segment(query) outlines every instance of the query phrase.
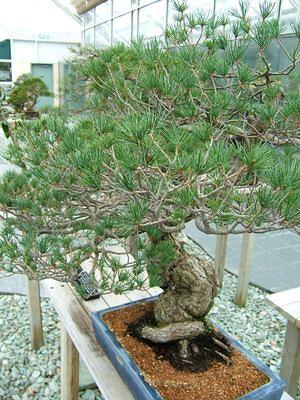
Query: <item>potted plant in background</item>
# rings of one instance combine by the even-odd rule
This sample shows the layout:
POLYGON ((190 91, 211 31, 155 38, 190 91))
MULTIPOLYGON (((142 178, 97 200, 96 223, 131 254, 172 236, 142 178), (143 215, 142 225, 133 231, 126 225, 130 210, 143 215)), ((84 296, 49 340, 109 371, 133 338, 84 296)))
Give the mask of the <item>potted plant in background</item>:
POLYGON ((13 133, 13 129, 17 120, 35 118, 40 114, 34 109, 40 96, 44 96, 48 97, 53 96, 42 79, 38 77, 34 77, 29 74, 23 74, 16 80, 11 89, 6 92, 3 89, 1 93, 0 112, 0 120, 2 129, 6 138, 11 138, 14 143, 16 139, 13 133))
POLYGON ((9 130, 10 132, 9 125, 9 121, 8 123, 9 118, 13 113, 14 115, 14 110, 8 105, 7 100, 7 95, 6 91, 2 88, 0 88, 0 121, 1 125, 0 125, 4 133, 6 138, 9 138, 9 130))
MULTIPOLYGON (((231 12, 232 16, 211 17, 204 13, 188 14, 185 2, 174 4, 178 12, 177 23, 167 29, 164 38, 146 43, 139 41, 128 47, 120 45, 98 52, 90 53, 80 68, 90 87, 88 105, 94 115, 71 125, 65 118, 43 118, 18 124, 14 133, 17 139, 6 156, 13 162, 24 167, 22 172, 5 174, 1 182, 0 208, 5 212, 0 246, 1 268, 10 272, 24 272, 32 279, 54 278, 58 280, 76 282, 79 266, 89 261, 89 270, 99 291, 120 293, 130 289, 161 285, 164 291, 154 303, 123 308, 103 317, 125 346, 128 336, 136 349, 141 343, 142 355, 150 348, 153 363, 162 362, 158 375, 167 372, 165 360, 174 361, 181 377, 160 380, 144 370, 148 383, 141 376, 139 368, 131 361, 123 368, 128 359, 98 316, 94 316, 96 335, 102 344, 115 346, 115 350, 109 349, 115 364, 137 395, 146 398, 200 398, 197 374, 204 370, 203 359, 210 365, 204 397, 234 398, 243 395, 247 398, 279 399, 283 389, 282 383, 276 380, 252 393, 245 394, 266 383, 266 377, 242 358, 235 360, 236 354, 227 339, 215 331, 206 318, 217 292, 218 282, 213 265, 187 252, 179 235, 186 222, 197 218, 200 229, 209 234, 252 232, 258 233, 298 225, 300 218, 299 161, 293 156, 299 144, 299 123, 300 99, 299 90, 289 85, 288 77, 296 67, 299 57, 298 45, 290 52, 283 46, 280 37, 284 29, 273 16, 274 8, 270 3, 260 5, 258 18, 252 23, 245 2, 231 12), (276 40, 289 62, 283 70, 275 71, 268 59, 268 47, 276 40), (227 393, 219 385, 224 364, 214 363, 217 359, 227 364, 229 385, 227 393), (233 375, 234 365, 242 365, 243 374, 233 375), (117 324, 123 321, 126 315, 131 323, 127 326, 117 324), (247 63, 249 48, 253 56, 247 63), (213 370, 219 364, 219 372, 213 370)), ((295 36, 300 41, 300 26, 292 26, 295 36)), ((255 361, 257 366, 266 373, 267 369, 255 361)))
POLYGON ((37 103, 39 97, 44 96, 48 97, 52 96, 52 95, 44 81, 41 78, 32 76, 29 74, 23 74, 17 79, 12 88, 9 94, 8 99, 8 103, 14 108, 15 112, 25 114, 26 118, 36 117, 39 113, 33 109, 37 103))

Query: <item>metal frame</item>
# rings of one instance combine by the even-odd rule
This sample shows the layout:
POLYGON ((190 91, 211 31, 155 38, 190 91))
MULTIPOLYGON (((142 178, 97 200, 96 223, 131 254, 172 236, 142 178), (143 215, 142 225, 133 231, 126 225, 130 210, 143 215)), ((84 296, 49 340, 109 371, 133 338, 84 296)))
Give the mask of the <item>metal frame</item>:
MULTIPOLYGON (((85 43, 85 32, 89 30, 93 30, 93 38, 94 36, 93 44, 94 48, 96 46, 95 39, 96 35, 95 34, 95 27, 99 26, 109 22, 111 24, 110 29, 111 29, 110 40, 110 45, 114 44, 113 43, 113 36, 114 31, 113 30, 114 20, 118 18, 126 15, 131 14, 131 40, 135 39, 135 33, 133 29, 133 23, 136 13, 137 23, 137 27, 136 36, 140 35, 139 34, 139 14, 140 10, 147 7, 160 2, 161 0, 153 0, 146 4, 140 5, 140 1, 138 0, 135 5, 131 3, 131 7, 128 11, 114 15, 113 14, 114 2, 119 0, 111 0, 111 14, 110 18, 109 18, 97 23, 96 20, 96 15, 95 13, 96 7, 86 12, 93 12, 93 23, 86 25, 83 17, 83 26, 82 35, 83 43, 85 43)), ((166 12, 164 24, 166 28, 167 27, 169 6, 170 0, 164 0, 166 3, 166 12)), ((102 5, 104 3, 100 3, 97 7, 102 5)))

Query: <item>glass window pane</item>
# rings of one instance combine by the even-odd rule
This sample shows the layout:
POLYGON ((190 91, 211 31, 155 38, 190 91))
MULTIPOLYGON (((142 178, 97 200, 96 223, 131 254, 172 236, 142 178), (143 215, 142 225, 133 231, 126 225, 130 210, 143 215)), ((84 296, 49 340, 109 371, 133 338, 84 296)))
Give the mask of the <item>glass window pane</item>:
POLYGON ((239 5, 239 0, 216 0, 216 14, 219 14, 228 12, 229 10, 233 8, 237 8, 239 5))
POLYGON ((100 48, 102 48, 109 47, 111 43, 111 21, 104 23, 95 27, 95 47, 100 48))
POLYGON ((209 0, 202 1, 196 0, 187 0, 188 10, 189 12, 193 12, 196 10, 201 9, 199 10, 204 10, 207 12, 211 10, 211 11, 213 10, 214 2, 209 0))
MULTIPOLYGON (((142 6, 150 3, 154 1, 152 0, 139 0, 139 6, 142 6)), ((164 0, 166 1, 168 0, 164 0)))
POLYGON ((94 28, 92 28, 87 30, 86 29, 84 36, 84 45, 89 47, 94 46, 94 28))
POLYGON ((94 24, 94 9, 93 9, 91 10, 90 10, 84 14, 84 26, 86 27, 94 24))
MULTIPOLYGON (((257 19, 259 16, 260 9, 259 6, 261 2, 260 0, 251 0, 250 3, 248 14, 250 16, 254 19, 253 20, 257 19)), ((274 17, 277 17, 278 15, 278 7, 275 0, 275 1, 271 2, 274 4, 274 17)))
POLYGON ((132 15, 132 40, 136 40, 137 39, 138 31, 137 21, 138 21, 137 17, 138 15, 138 11, 134 11, 132 15))
POLYGON ((96 23, 109 20, 111 18, 112 12, 112 4, 111 0, 109 0, 101 4, 96 7, 96 23))
POLYGON ((113 14, 114 16, 126 13, 127 12, 131 11, 131 0, 114 0, 113 5, 113 14))
POLYGON ((300 2, 296 0, 282 0, 281 5, 280 17, 282 22, 289 24, 295 22, 300 9, 300 2))
MULTIPOLYGON (((216 13, 219 14, 225 13, 229 11, 233 8, 235 8, 239 9, 239 0, 216 0, 216 13)), ((249 0, 248 2, 249 6, 248 15, 254 18, 258 16, 260 0, 249 0)), ((271 2, 275 4, 275 6, 274 11, 278 9, 278 1, 280 0, 275 0, 271 2)), ((274 16, 278 16, 276 12, 274 12, 274 16)))
POLYGON ((4 62, 0 62, 0 82, 10 82, 12 81, 11 64, 12 63, 4 62))
POLYGON ((131 13, 130 13, 118 18, 113 19, 113 43, 122 42, 129 43, 131 40, 131 13))
POLYGON ((159 36, 164 32, 165 28, 165 17, 166 5, 165 1, 161 1, 142 8, 139 11, 139 36, 143 36, 144 38, 148 39, 152 37, 159 36))
POLYGON ((11 59, 11 55, 10 40, 5 40, 0 42, 0 59, 11 59))
MULTIPOLYGON (((291 63, 289 59, 284 51, 280 46, 277 41, 273 41, 272 45, 270 50, 273 50, 273 58, 268 58, 274 67, 278 70, 283 70, 288 67, 291 63)), ((293 35, 286 35, 281 38, 281 41, 287 52, 291 54, 293 50, 297 47, 298 39, 293 35)), ((298 78, 299 69, 297 69, 297 75, 296 79, 291 79, 290 85, 296 86, 298 90, 299 87, 298 78)))
MULTIPOLYGON (((203 1, 195 0, 187 0, 188 10, 186 10, 190 13, 192 13, 198 10, 202 10, 207 14, 210 12, 212 15, 213 11, 214 2, 210 0, 201 0, 203 1)), ((173 24, 174 24, 176 16, 178 15, 178 11, 175 8, 172 2, 169 3, 168 14, 168 25, 173 24)))
POLYGON ((168 19, 167 21, 168 25, 173 25, 175 21, 175 19, 178 14, 178 13, 174 6, 172 2, 169 3, 168 12, 168 19))

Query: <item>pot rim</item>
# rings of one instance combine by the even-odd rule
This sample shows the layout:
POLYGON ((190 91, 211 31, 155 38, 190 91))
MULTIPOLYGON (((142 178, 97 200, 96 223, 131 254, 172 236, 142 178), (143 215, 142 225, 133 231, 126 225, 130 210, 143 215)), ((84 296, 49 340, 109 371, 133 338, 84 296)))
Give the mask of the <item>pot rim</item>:
MULTIPOLYGON (((140 303, 144 303, 154 301, 160 296, 158 295, 147 298, 144 298, 108 308, 104 310, 91 312, 90 314, 93 324, 97 340, 104 349, 110 360, 116 368, 123 379, 132 391, 133 395, 136 389, 144 393, 143 400, 164 400, 162 396, 148 383, 144 376, 142 371, 131 356, 123 347, 115 335, 103 320, 103 316, 108 313, 140 303), (97 333, 97 327, 102 334, 102 339, 97 333)), ((235 339, 222 328, 212 319, 211 321, 213 325, 219 332, 223 334, 232 346, 241 353, 260 371, 266 375, 269 379, 267 383, 248 393, 235 400, 264 400, 262 399, 275 400, 280 399, 285 387, 284 381, 265 364, 242 345, 239 341, 235 339), (272 395, 273 393, 273 397, 265 397, 272 395)))

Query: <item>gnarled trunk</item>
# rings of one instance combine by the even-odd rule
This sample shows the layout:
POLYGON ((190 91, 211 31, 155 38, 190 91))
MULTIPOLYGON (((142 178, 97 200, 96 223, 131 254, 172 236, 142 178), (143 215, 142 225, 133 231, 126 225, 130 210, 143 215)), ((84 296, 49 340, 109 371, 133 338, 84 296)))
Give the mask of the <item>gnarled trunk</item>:
POLYGON ((168 287, 155 303, 154 313, 157 326, 145 326, 141 332, 142 337, 151 341, 160 343, 164 343, 176 340, 182 341, 184 347, 186 347, 186 341, 194 338, 205 332, 207 328, 204 322, 204 318, 210 310, 213 305, 214 299, 217 293, 218 281, 216 272, 212 263, 210 263, 193 255, 183 254, 179 259, 175 266, 169 271, 167 281, 168 287))

